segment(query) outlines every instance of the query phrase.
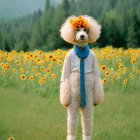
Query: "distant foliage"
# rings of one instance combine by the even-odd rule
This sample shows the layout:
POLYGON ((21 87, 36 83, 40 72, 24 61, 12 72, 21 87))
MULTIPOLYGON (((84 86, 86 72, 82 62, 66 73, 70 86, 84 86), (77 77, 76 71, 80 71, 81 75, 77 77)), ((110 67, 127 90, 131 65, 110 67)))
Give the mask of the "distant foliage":
POLYGON ((18 51, 22 50, 27 51, 36 49, 45 50, 43 51, 53 50, 59 48, 64 48, 62 47, 68 48, 72 45, 65 42, 60 38, 60 34, 59 30, 62 24, 68 16, 73 15, 79 15, 86 14, 94 17, 102 25, 101 36, 97 41, 89 46, 95 46, 102 47, 108 45, 112 45, 115 47, 122 47, 127 48, 131 47, 135 48, 140 47, 140 16, 139 12, 140 6, 140 0, 103 0, 62 0, 61 4, 56 5, 52 5, 51 0, 46 0, 45 8, 43 12, 40 10, 30 15, 21 18, 11 19, 0 20, 0 49, 9 51, 14 49, 18 51))

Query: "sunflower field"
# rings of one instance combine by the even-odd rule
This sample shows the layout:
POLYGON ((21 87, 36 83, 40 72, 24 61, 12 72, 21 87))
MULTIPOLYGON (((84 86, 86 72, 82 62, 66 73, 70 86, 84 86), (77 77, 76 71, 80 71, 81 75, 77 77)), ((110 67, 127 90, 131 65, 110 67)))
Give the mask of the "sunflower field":
MULTIPOLYGON (((19 53, 14 50, 7 52, 0 50, 0 87, 11 87, 16 89, 20 89, 22 91, 27 93, 31 91, 38 93, 46 97, 50 92, 55 94, 59 89, 60 82, 60 78, 62 70, 63 63, 65 56, 69 50, 65 50, 57 49, 58 50, 48 52, 44 52, 39 50, 36 50, 32 52, 28 52, 20 51, 19 53)), ((122 48, 116 49, 111 46, 107 46, 101 49, 97 48, 92 48, 97 57, 98 65, 100 69, 100 73, 103 81, 105 90, 112 90, 128 91, 132 91, 139 90, 140 72, 140 49, 131 49, 123 50, 122 48)))

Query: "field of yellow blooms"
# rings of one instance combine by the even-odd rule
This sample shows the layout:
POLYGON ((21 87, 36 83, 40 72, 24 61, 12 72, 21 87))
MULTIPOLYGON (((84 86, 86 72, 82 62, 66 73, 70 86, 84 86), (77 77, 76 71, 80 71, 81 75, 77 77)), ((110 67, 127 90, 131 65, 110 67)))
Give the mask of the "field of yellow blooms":
MULTIPOLYGON (((11 87, 19 89, 25 92, 33 91, 37 93, 41 93, 41 95, 46 96, 48 92, 55 92, 59 89, 60 79, 64 59, 66 54, 70 50, 64 50, 58 49, 54 51, 46 52, 36 50, 32 52, 26 52, 20 51, 19 53, 14 50, 10 52, 7 52, 0 50, 0 87, 11 87)), ((101 49, 96 48, 92 48, 97 57, 98 61, 98 66, 99 66, 104 85, 105 90, 114 89, 123 91, 130 90, 134 91, 139 88, 140 74, 140 49, 131 49, 123 50, 122 48, 116 49, 111 46, 107 46, 101 49)))

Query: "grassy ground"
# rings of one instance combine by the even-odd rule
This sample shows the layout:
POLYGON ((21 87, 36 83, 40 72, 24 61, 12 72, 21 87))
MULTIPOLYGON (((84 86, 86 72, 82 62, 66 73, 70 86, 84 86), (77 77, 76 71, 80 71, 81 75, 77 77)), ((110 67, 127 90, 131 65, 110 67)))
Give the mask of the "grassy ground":
MULTIPOLYGON (((14 89, 8 89, 0 88, 0 140, 8 140, 9 137, 13 137, 17 140, 66 140, 66 119, 67 115, 66 108, 60 105, 59 99, 59 95, 53 96, 49 96, 48 98, 44 98, 36 94, 30 93, 31 94, 23 93, 14 89)), ((129 93, 125 94, 121 93, 112 91, 113 92, 105 92, 105 99, 103 103, 94 109, 94 125, 92 139, 95 140, 139 140, 140 136, 140 120, 139 122, 140 110, 139 108, 140 104, 139 100, 140 94, 138 93, 129 93)), ((79 119, 76 140, 82 140, 81 133, 80 112, 79 114, 79 119)))

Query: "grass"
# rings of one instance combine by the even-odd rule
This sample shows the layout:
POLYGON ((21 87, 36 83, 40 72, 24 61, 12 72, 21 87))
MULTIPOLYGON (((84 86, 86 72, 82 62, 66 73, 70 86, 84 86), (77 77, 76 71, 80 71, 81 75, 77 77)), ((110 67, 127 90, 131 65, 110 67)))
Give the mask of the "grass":
MULTIPOLYGON (((9 137, 13 137, 17 140, 66 140, 66 134, 67 128, 66 124, 67 110, 60 104, 59 99, 59 92, 57 91, 54 96, 48 96, 46 99, 37 94, 33 93, 23 93, 14 89, 0 88, 0 140, 8 140, 9 137)), ((104 102, 100 105, 94 108, 94 123, 92 139, 95 140, 139 140, 140 136, 140 123, 139 119, 140 113, 140 108, 139 110, 140 102, 139 103, 140 93, 130 93, 124 94, 117 91, 116 92, 112 91, 113 92, 107 91, 109 92, 105 92, 105 98, 104 102)), ((82 140, 80 113, 79 114, 79 119, 76 140, 82 140)))

